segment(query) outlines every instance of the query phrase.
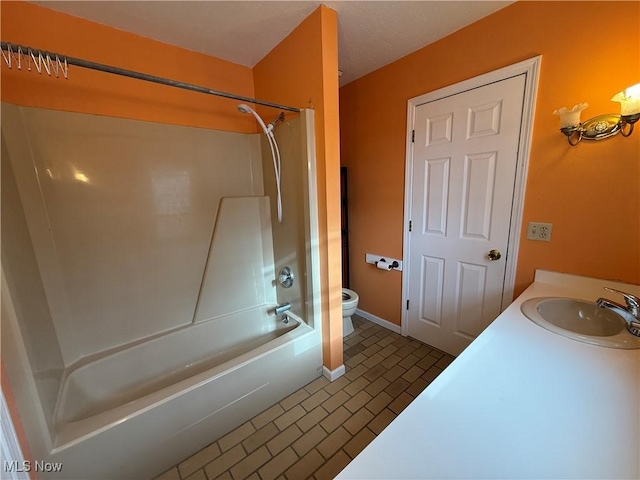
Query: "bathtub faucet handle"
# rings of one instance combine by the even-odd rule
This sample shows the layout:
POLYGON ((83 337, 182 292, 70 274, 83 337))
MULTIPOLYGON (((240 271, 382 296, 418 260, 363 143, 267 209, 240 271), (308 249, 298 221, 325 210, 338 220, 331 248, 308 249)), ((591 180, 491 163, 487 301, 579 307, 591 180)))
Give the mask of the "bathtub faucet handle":
POLYGON ((286 304, 279 305, 275 307, 275 315, 280 315, 287 311, 291 309, 291 304, 289 303, 284 303, 286 304))
POLYGON ((286 266, 280 270, 278 278, 278 282, 285 288, 291 288, 294 283, 294 276, 292 271, 290 267, 286 266))

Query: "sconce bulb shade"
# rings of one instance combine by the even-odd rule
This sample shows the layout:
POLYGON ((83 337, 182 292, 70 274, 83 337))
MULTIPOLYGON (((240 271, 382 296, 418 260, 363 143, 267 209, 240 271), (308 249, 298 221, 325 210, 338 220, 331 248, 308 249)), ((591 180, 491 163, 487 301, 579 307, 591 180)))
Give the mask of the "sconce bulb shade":
POLYGON ((560 119, 560 129, 576 127, 580 125, 580 116, 582 111, 588 107, 588 103, 580 103, 569 109, 565 107, 558 109, 553 112, 554 115, 558 115, 560 119))
POLYGON ((620 103, 621 117, 635 115, 640 113, 640 83, 632 86, 623 91, 618 93, 611 98, 611 100, 620 103))

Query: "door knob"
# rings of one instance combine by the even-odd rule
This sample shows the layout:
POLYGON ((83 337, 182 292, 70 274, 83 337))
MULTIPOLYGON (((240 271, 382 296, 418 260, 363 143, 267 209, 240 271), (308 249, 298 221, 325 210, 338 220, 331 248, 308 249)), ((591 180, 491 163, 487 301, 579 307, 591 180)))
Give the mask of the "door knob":
POLYGON ((493 249, 489 251, 488 255, 487 255, 489 260, 494 261, 499 260, 501 257, 501 253, 500 251, 496 249, 493 249))

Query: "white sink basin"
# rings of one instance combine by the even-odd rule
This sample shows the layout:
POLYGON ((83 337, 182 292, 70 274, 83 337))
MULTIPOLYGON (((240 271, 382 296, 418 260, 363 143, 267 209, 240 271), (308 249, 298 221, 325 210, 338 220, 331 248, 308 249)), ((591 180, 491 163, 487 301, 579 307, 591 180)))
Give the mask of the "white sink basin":
POLYGON ((598 307, 595 302, 561 297, 537 297, 524 301, 520 308, 524 315, 538 325, 557 334, 585 343, 612 348, 629 349, 640 349, 640 338, 630 334, 627 330, 625 320, 616 313, 608 309, 598 307))

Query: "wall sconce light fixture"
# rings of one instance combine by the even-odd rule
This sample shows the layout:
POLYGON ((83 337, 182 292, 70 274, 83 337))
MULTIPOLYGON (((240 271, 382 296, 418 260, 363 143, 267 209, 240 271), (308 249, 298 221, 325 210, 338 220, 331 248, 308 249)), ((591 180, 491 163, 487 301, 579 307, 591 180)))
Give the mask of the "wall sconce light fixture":
POLYGON ((570 109, 563 107, 552 112, 560 117, 560 130, 567 138, 570 145, 575 146, 582 140, 602 140, 620 133, 625 137, 630 136, 634 128, 634 123, 640 119, 640 82, 613 96, 610 100, 621 103, 621 114, 607 114, 599 115, 583 122, 579 121, 581 112, 588 107, 587 103, 579 104, 570 109))

